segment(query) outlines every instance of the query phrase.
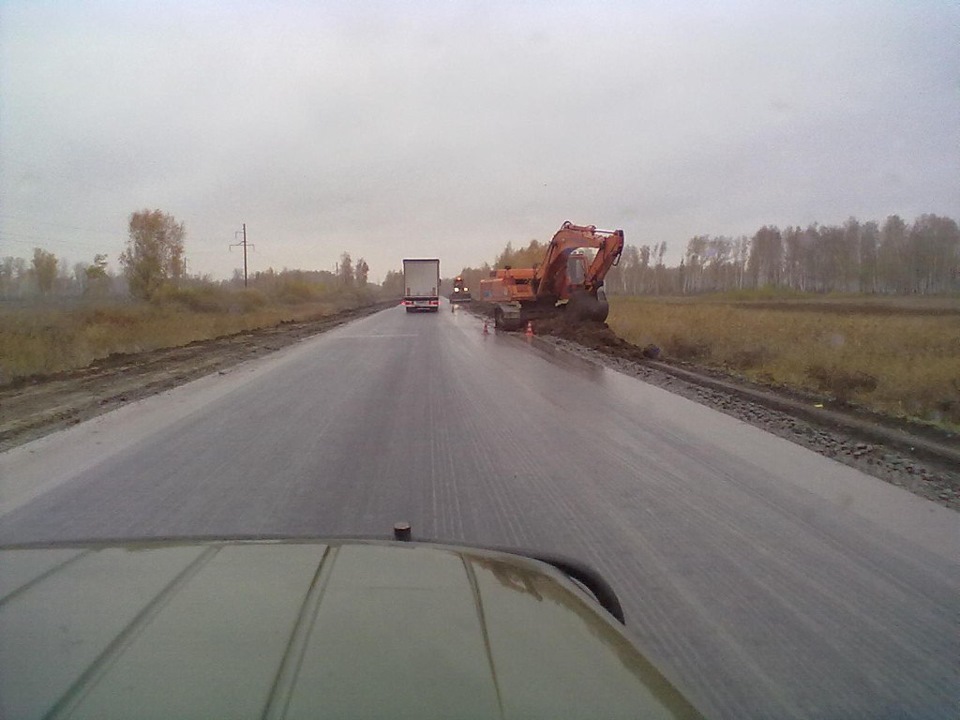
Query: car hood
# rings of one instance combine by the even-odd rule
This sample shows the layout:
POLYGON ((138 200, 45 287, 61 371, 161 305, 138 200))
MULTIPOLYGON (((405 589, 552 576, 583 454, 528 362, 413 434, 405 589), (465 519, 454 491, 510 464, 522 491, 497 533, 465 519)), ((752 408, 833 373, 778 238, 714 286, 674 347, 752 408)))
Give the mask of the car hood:
POLYGON ((377 718, 690 717, 697 713, 625 637, 620 629, 561 574, 540 562, 495 552, 413 543, 290 540, 155 542, 4 549, 0 554, 0 717, 182 718, 377 718))

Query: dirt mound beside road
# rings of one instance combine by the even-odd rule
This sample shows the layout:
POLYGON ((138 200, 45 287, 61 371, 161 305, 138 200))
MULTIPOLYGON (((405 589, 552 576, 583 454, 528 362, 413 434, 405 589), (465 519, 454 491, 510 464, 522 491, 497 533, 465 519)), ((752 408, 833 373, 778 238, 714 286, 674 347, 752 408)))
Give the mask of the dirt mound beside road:
POLYGON ((593 348, 612 356, 630 360, 658 359, 660 353, 660 349, 653 345, 639 347, 620 338, 605 322, 585 321, 573 323, 568 322, 562 317, 536 320, 533 324, 535 334, 559 337, 579 344, 589 348, 593 348))

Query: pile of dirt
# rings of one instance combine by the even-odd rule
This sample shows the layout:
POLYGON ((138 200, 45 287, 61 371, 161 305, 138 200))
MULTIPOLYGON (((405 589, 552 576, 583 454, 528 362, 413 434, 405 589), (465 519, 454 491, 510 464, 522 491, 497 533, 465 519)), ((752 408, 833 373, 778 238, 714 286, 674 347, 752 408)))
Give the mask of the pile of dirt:
POLYGON ((655 345, 639 347, 620 338, 605 322, 587 321, 572 323, 562 317, 541 319, 534 322, 535 334, 558 337, 586 347, 595 349, 611 356, 631 360, 658 359, 661 350, 655 345))

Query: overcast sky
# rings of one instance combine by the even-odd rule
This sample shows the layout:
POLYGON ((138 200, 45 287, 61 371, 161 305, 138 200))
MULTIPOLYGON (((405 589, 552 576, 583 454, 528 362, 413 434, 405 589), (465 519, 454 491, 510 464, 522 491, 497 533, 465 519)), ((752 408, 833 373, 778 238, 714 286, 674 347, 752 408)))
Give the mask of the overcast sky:
POLYGON ((375 280, 410 256, 440 256, 445 276, 492 259, 508 241, 548 240, 564 220, 624 231, 630 244, 667 243, 674 263, 693 234, 750 234, 763 224, 840 223, 852 215, 865 220, 932 212, 960 219, 960 3, 950 0, 783 2, 440 2, 222 2, 55 2, 0 0, 0 256, 29 257, 37 245, 77 263, 106 252, 115 270, 131 211, 158 208, 186 224, 188 270, 228 278, 243 258, 228 248, 244 221, 253 244, 250 268, 332 269, 342 251, 367 259, 375 280))

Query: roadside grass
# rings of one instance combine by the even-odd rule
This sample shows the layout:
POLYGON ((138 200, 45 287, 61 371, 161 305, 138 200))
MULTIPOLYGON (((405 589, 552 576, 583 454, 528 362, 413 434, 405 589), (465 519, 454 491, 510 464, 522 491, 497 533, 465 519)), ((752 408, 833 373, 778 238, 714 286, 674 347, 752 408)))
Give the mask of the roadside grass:
POLYGON ((797 296, 785 297, 717 295, 681 298, 613 297, 608 325, 624 340, 642 346, 652 343, 660 347, 665 356, 738 375, 763 384, 816 392, 891 416, 914 419, 960 429, 960 298, 866 298, 862 296, 797 296))
POLYGON ((345 295, 319 297, 299 290, 277 302, 254 290, 231 292, 215 287, 168 291, 156 303, 135 303, 109 300, 63 308, 48 306, 17 307, 11 310, 0 310, 0 385, 31 376, 44 375, 86 367, 96 360, 117 353, 133 353, 186 345, 190 343, 291 322, 316 319, 350 307, 356 307, 374 301, 369 294, 356 292, 345 295))

